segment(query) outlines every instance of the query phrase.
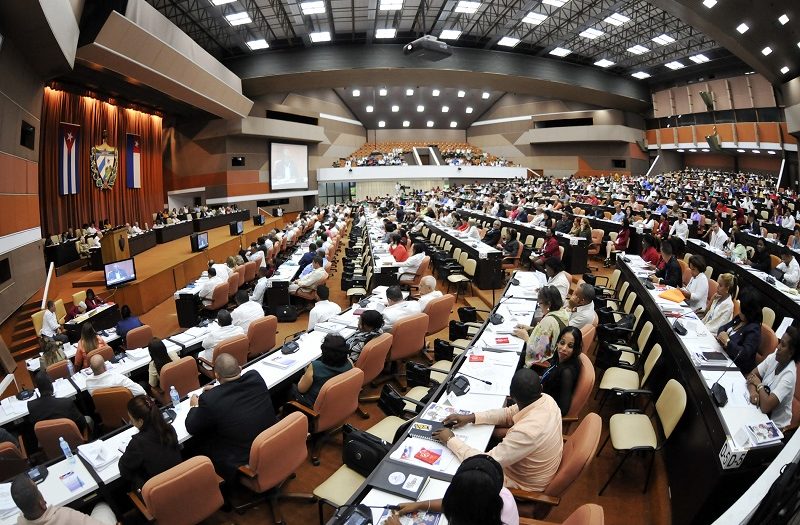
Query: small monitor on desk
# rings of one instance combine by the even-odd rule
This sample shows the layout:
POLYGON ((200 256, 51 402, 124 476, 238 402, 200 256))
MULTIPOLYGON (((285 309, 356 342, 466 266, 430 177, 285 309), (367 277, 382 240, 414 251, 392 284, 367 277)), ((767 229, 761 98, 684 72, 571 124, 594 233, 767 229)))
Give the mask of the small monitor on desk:
POLYGON ((230 234, 236 236, 241 235, 243 232, 243 221, 233 221, 229 223, 230 234))
POLYGON ((208 237, 208 232, 201 232, 190 235, 190 239, 192 252, 200 252, 208 248, 209 244, 208 237))
POLYGON ((119 287, 136 280, 136 274, 134 261, 133 257, 104 265, 104 272, 106 287, 111 288, 119 287))

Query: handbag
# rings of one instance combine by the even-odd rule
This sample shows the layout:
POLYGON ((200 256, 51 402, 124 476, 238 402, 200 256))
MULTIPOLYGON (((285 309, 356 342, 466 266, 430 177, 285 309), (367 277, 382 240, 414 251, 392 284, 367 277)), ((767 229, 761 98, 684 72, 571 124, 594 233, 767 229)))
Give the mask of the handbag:
POLYGON ((342 458, 344 464, 364 477, 368 477, 371 473, 389 452, 391 445, 378 437, 356 428, 346 423, 343 428, 343 441, 342 458))
POLYGON ((276 316, 279 322, 293 322, 297 320, 298 316, 297 309, 292 305, 276 305, 274 308, 276 316))
POLYGON ((477 312, 476 308, 472 307, 464 306, 466 307, 459 307, 457 310, 459 321, 463 323, 473 322, 477 322, 477 312))
POLYGON ((437 338, 434 341, 433 347, 434 361, 452 361, 454 356, 454 350, 455 348, 449 341, 437 338))
POLYGON ((458 339, 465 339, 469 338, 468 329, 470 328, 466 324, 452 319, 449 323, 449 335, 448 339, 451 341, 454 341, 458 339))

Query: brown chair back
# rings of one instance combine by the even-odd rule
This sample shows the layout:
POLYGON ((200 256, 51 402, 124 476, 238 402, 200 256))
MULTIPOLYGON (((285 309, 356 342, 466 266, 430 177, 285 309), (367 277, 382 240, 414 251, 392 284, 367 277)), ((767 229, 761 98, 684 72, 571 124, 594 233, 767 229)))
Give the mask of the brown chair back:
MULTIPOLYGON (((581 363, 578 379, 575 385, 570 407, 565 417, 577 417, 587 402, 595 384, 595 370, 591 361, 587 356, 585 351, 588 347, 584 342, 584 351, 578 356, 581 363)), ((594 327, 591 327, 591 332, 595 331, 594 327)))
POLYGON ((251 359, 273 349, 276 344, 276 336, 278 320, 276 316, 271 315, 252 321, 249 326, 247 333, 247 337, 249 341, 249 346, 247 359, 251 359))
POLYGON ((20 450, 12 442, 0 442, 0 480, 8 480, 25 471, 29 468, 29 464, 28 460, 20 450))
POLYGON ((114 352, 112 348, 107 345, 103 345, 87 353, 85 363, 88 363, 93 356, 98 354, 102 355, 105 361, 110 361, 114 356, 114 352))
POLYGON ((324 383, 319 393, 313 408, 319 415, 316 424, 315 432, 322 432, 334 428, 341 424, 357 410, 360 392, 362 387, 364 374, 360 368, 353 368, 345 372, 337 375, 324 383))
POLYGON ((545 496, 560 497, 571 485, 589 464, 595 455, 599 442, 602 429, 602 418, 595 413, 589 413, 584 418, 574 432, 566 440, 563 447, 562 460, 554 477, 544 491, 545 496))
POLYGON ((409 279, 407 276, 398 280, 402 285, 419 286, 421 279, 426 273, 428 269, 430 262, 430 256, 424 256, 413 278, 409 279))
POLYGON ((196 362, 190 355, 166 364, 162 367, 159 381, 162 389, 167 393, 170 391, 170 387, 174 386, 181 397, 186 396, 190 392, 200 388, 197 370, 196 362))
POLYGON ((145 483, 141 490, 142 500, 157 523, 165 525, 194 525, 201 522, 215 513, 224 503, 219 484, 222 480, 216 473, 210 459, 205 456, 195 456, 166 471, 153 477, 145 483))
POLYGON ((240 266, 236 267, 234 272, 238 277, 238 288, 240 288, 244 285, 245 281, 245 271, 244 264, 240 266))
MULTIPOLYGON (((796 381, 792 402, 791 401, 792 413, 789 427, 797 427, 800 423, 800 381, 796 381)), ((800 363, 796 364, 797 372, 800 373, 800 363)))
POLYGON ((772 254, 770 254, 771 268, 772 269, 774 270, 782 261, 780 257, 776 255, 772 254))
POLYGON ((448 327, 450 315, 456 300, 452 294, 446 294, 441 297, 431 300, 427 305, 423 313, 427 314, 429 318, 428 327, 425 334, 428 336, 438 333, 448 327))
POLYGON ((68 366, 68 359, 63 360, 50 365, 46 368, 46 372, 51 379, 55 380, 60 378, 67 379, 70 377, 68 366))
POLYGON ((72 449, 86 442, 86 441, 74 421, 66 418, 60 418, 56 419, 39 421, 34 426, 35 433, 40 446, 44 451, 48 459, 54 459, 62 456, 62 452, 59 444, 59 437, 63 437, 72 449))
POLYGON ((258 263, 255 261, 249 261, 244 264, 244 278, 245 282, 249 282, 255 279, 258 268, 258 263))
POLYGON ((761 331, 759 348, 755 357, 756 365, 760 364, 765 358, 776 350, 778 344, 778 340, 772 328, 771 328, 763 324, 759 327, 761 331))
POLYGON ((421 352, 425 345, 425 340, 429 319, 428 314, 420 313, 403 318, 396 322, 392 328, 393 339, 389 359, 393 361, 411 357, 421 352))
POLYGON ((364 372, 364 385, 378 377, 382 371, 386 362, 392 343, 393 335, 390 333, 383 333, 366 343, 362 349, 354 366, 360 369, 364 372))
POLYGON ((706 312, 710 306, 714 296, 718 289, 718 282, 713 279, 708 279, 708 291, 706 305, 706 312))
POLYGON ((239 278, 238 274, 234 272, 228 278, 228 301, 232 301, 238 290, 239 284, 239 278))
POLYGON ((211 304, 206 308, 209 310, 218 310, 226 306, 228 302, 228 282, 224 282, 217 285, 214 289, 211 300, 212 300, 211 304))
POLYGON ((224 340, 214 347, 212 364, 215 361, 217 356, 223 353, 227 353, 236 358, 240 366, 243 366, 247 361, 247 357, 250 345, 247 335, 238 335, 224 340))
POLYGON ((142 326, 132 329, 126 334, 126 348, 134 349, 147 347, 150 342, 153 338, 153 333, 151 327, 148 325, 142 325, 142 326))
POLYGON ((562 524, 563 525, 604 525, 604 512, 602 506, 595 504, 588 503, 583 505, 570 514, 562 524))
POLYGON ((95 407, 95 409, 100 416, 102 423, 106 430, 114 429, 126 424, 128 419, 127 404, 129 400, 133 397, 131 391, 124 387, 110 387, 96 390, 91 394, 95 407))
POLYGON ((262 493, 277 486, 290 477, 299 466, 303 464, 308 454, 306 443, 308 424, 306 417, 300 412, 293 412, 257 436, 251 447, 248 466, 258 475, 254 478, 239 478, 242 484, 256 493, 262 493))

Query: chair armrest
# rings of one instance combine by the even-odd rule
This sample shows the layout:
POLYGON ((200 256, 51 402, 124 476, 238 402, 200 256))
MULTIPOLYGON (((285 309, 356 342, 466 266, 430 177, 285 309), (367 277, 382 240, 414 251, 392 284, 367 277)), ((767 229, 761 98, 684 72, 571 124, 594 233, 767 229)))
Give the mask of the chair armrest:
POLYGON ((257 477, 257 473, 250 468, 249 465, 243 465, 238 467, 238 472, 243 475, 251 479, 255 479, 257 477))
POLYGON ((400 273, 398 277, 398 280, 408 275, 412 276, 412 277, 417 275, 417 273, 415 272, 402 272, 404 273, 400 273))
MULTIPOLYGON (((569 423, 578 422, 580 418, 576 417, 562 417, 562 423, 569 423)), ((563 438, 565 441, 567 436, 563 436, 563 438)))
POLYGON ((515 499, 524 502, 541 503, 546 505, 555 506, 559 505, 561 499, 557 497, 548 496, 542 493, 536 492, 531 492, 518 489, 509 489, 515 499))
POLYGON ((609 345, 610 348, 624 352, 632 353, 638 356, 641 356, 641 352, 630 347, 617 345, 609 345))
POLYGON ((627 363, 621 362, 617 364, 616 363, 615 368, 619 368, 632 371, 637 371, 637 367, 635 365, 631 365, 627 363))
POLYGON ((311 419, 315 420, 319 417, 319 413, 308 407, 296 401, 288 401, 284 406, 284 411, 291 412, 298 411, 302 413, 311 419))
POLYGON ((507 261, 509 261, 509 263, 515 261, 519 261, 521 257, 511 256, 506 256, 508 257, 503 257, 501 260, 501 264, 507 264, 506 260, 507 261))
POLYGON ((551 522, 547 522, 531 518, 524 517, 520 517, 519 520, 519 524, 522 525, 551 525, 551 522))
POLYGON ((197 356, 197 359, 199 363, 206 365, 211 368, 213 368, 213 363, 212 363, 208 360, 200 356, 197 356))
POLYGON ((154 522, 155 519, 149 511, 137 493, 132 491, 127 494, 138 510, 148 522, 154 522))

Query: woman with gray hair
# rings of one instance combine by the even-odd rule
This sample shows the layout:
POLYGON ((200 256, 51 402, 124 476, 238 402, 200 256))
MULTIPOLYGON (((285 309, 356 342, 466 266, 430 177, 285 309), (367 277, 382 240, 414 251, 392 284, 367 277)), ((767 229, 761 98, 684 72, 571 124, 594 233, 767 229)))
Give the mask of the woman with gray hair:
POLYGON ((539 290, 537 300, 542 313, 542 318, 535 326, 519 325, 515 328, 513 335, 527 341, 524 359, 526 368, 540 364, 552 357, 556 346, 558 335, 569 323, 569 313, 563 309, 563 300, 559 291, 553 286, 545 286, 539 290))

